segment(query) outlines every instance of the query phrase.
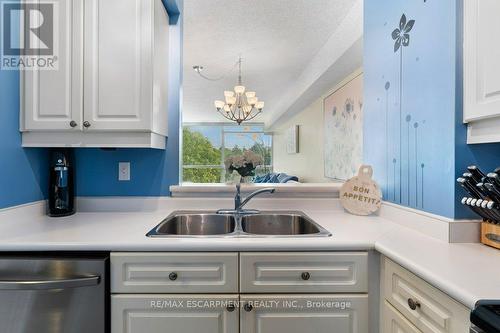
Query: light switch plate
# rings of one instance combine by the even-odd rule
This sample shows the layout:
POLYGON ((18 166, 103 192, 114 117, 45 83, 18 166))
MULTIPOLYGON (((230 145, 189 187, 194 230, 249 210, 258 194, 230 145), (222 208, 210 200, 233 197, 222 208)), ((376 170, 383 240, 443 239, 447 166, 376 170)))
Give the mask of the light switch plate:
POLYGON ((130 162, 119 162, 118 168, 119 170, 118 180, 121 181, 130 181, 130 162))

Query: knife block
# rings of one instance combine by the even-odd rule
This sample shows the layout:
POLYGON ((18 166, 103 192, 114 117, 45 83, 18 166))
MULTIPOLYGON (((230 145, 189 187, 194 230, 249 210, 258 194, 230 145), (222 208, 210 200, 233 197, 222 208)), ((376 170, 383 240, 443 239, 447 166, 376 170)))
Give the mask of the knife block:
POLYGON ((498 225, 486 222, 482 222, 481 227, 481 243, 495 248, 500 249, 500 225, 498 225))

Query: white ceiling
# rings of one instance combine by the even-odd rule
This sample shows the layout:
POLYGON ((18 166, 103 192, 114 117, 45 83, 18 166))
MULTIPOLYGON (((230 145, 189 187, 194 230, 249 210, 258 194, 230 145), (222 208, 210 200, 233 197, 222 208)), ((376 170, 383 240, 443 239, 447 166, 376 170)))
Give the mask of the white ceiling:
POLYGON ((352 11, 362 11, 362 6, 356 6, 357 0, 184 0, 184 35, 183 122, 211 122, 224 120, 214 109, 213 103, 214 99, 223 99, 223 91, 230 89, 237 83, 237 73, 236 69, 220 81, 206 81, 192 70, 193 65, 200 65, 204 67, 203 74, 215 78, 228 73, 241 54, 243 58, 243 84, 257 93, 258 98, 266 102, 265 112, 254 120, 268 123, 285 113, 288 106, 293 104, 296 97, 290 95, 312 61, 326 44, 335 45, 335 39, 342 39, 335 33, 352 11))

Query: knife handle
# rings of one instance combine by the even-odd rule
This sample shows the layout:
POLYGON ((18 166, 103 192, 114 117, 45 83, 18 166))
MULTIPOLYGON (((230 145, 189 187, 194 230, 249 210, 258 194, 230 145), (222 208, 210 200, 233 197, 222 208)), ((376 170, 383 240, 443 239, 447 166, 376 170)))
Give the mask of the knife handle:
POLYGON ((484 221, 491 220, 491 216, 488 214, 487 213, 485 209, 477 207, 477 206, 471 204, 472 200, 478 200, 472 198, 464 197, 461 201, 462 204, 468 207, 475 213, 481 217, 484 221))
POLYGON ((499 192, 500 190, 500 175, 494 172, 488 174, 487 177, 490 183, 491 183, 496 187, 499 192))
POLYGON ((477 198, 481 198, 484 199, 483 195, 473 186, 464 178, 461 177, 457 179, 457 182, 465 189, 467 193, 473 197, 477 198))
POLYGON ((487 177, 486 176, 477 166, 473 165, 468 167, 467 166, 468 172, 472 174, 472 177, 475 181, 477 183, 481 182, 483 177, 487 177))
POLYGON ((500 192, 493 184, 489 183, 485 183, 484 186, 485 187, 486 187, 488 191, 491 195, 491 198, 496 202, 500 202, 500 192))

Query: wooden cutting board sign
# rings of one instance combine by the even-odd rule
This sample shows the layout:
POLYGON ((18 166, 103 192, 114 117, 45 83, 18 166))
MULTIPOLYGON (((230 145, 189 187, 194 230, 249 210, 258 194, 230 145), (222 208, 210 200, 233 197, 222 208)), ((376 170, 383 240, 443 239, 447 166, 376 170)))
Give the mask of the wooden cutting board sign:
POLYGON ((344 183, 340 190, 340 199, 343 206, 350 213, 364 216, 372 214, 380 209, 382 201, 382 193, 377 183, 372 180, 373 172, 372 167, 368 165, 362 165, 359 170, 358 175, 350 179, 344 183))

